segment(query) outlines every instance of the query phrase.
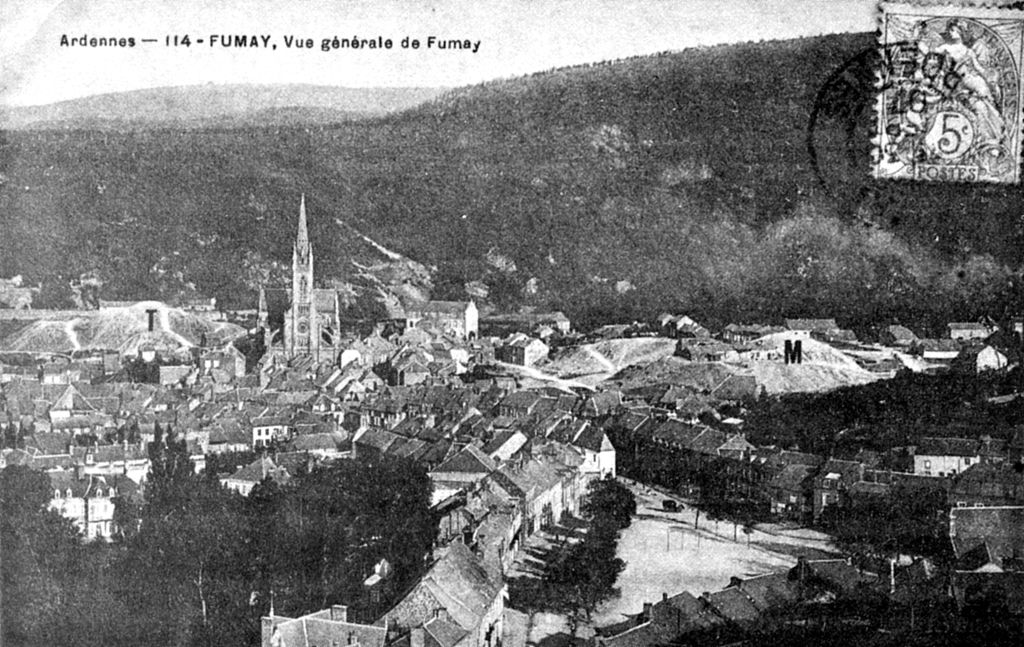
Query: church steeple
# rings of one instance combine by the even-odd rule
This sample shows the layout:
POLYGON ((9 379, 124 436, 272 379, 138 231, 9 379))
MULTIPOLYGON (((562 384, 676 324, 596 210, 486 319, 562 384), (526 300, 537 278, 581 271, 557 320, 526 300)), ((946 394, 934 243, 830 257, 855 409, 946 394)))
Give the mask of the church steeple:
POLYGON ((298 227, 298 232, 295 244, 295 250, 296 254, 300 259, 304 259, 310 257, 311 248, 308 235, 307 226, 307 220, 304 193, 302 194, 300 204, 300 209, 298 227))

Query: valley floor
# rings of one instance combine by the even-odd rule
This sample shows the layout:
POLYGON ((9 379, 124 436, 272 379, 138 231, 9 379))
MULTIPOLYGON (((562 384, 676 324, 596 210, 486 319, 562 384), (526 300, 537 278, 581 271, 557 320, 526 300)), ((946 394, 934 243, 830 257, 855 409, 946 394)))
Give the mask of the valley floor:
MULTIPOLYGON (((658 602, 666 592, 671 596, 685 590, 696 596, 725 588, 733 576, 744 577, 787 570, 795 565, 798 556, 816 558, 836 555, 830 536, 809 529, 772 524, 758 524, 749 537, 731 523, 708 520, 701 513, 695 529, 696 508, 680 502, 679 512, 662 511, 662 500, 672 497, 652 488, 624 479, 619 479, 633 490, 637 501, 637 513, 630 526, 621 532, 617 555, 627 563, 617 582, 621 594, 599 607, 589 626, 580 627, 578 638, 593 636, 593 628, 613 624, 641 611, 645 602, 658 602)), ((568 643, 569 631, 565 618, 549 613, 535 613, 527 617, 528 644, 552 646, 568 643)), ((544 552, 559 540, 552 533, 540 532, 529 538, 509 577, 539 574, 540 562, 534 555, 544 552)))

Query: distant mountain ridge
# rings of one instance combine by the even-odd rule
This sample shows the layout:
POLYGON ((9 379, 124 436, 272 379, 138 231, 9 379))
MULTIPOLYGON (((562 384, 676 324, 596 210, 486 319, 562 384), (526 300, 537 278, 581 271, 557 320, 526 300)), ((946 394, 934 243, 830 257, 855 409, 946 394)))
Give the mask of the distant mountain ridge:
POLYGON ((68 127, 83 128, 103 128, 184 126, 191 127, 243 127, 248 126, 332 123, 379 116, 413 107, 441 95, 447 88, 404 87, 400 88, 349 88, 300 84, 260 85, 207 85, 166 87, 97 95, 45 105, 0 108, 0 128, 27 129, 68 127))
POLYGON ((214 128, 0 129, 0 277, 23 274, 28 284, 43 284, 37 307, 55 307, 69 281, 94 279, 104 299, 174 299, 185 291, 214 296, 227 307, 253 307, 256 286, 289 267, 299 195, 305 193, 318 280, 349 283, 363 299, 407 280, 444 299, 478 298, 504 310, 524 306, 565 311, 574 321, 627 322, 665 312, 685 312, 702 322, 772 322, 787 317, 834 317, 846 326, 923 322, 940 332, 947 321, 1003 316, 1023 302, 1024 194, 1019 186, 875 181, 868 176, 873 122, 870 64, 849 75, 841 72, 876 50, 875 34, 845 34, 793 40, 715 46, 556 70, 444 92, 412 107, 368 119, 310 123, 302 112, 281 108, 295 123, 214 128), (359 276, 383 256, 366 238, 415 262, 417 270, 387 268, 381 281, 359 276), (827 177, 815 173, 815 153, 827 177))

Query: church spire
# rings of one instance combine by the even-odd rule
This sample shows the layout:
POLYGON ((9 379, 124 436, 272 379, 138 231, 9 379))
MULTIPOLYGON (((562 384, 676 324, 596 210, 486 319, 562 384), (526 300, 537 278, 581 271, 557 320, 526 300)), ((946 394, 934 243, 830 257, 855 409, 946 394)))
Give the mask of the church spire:
POLYGON ((307 220, 304 193, 301 197, 298 229, 298 233, 296 241, 296 249, 301 256, 307 256, 310 246, 307 229, 307 220))

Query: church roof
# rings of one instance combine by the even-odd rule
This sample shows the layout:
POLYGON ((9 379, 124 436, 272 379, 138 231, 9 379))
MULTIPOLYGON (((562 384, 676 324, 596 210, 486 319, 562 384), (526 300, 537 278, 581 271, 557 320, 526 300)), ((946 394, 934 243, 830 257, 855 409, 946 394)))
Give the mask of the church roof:
POLYGON ((310 246, 307 229, 307 220, 304 193, 302 195, 300 201, 300 206, 298 227, 298 231, 295 246, 297 250, 308 250, 310 246))

